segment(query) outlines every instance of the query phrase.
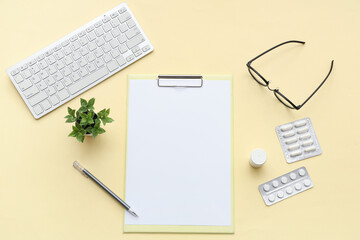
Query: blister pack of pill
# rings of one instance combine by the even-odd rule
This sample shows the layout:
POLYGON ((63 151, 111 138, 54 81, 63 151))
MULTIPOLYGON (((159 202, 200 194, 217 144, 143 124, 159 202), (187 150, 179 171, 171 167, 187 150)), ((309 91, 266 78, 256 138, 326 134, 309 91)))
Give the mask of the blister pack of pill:
POLYGON ((259 190, 261 194, 266 205, 270 206, 278 202, 297 194, 313 187, 313 182, 312 182, 308 173, 305 167, 301 167, 265 183, 259 186, 259 190))
POLYGON ((285 124, 276 127, 276 132, 282 148, 284 154, 287 162, 291 163, 321 154, 322 152, 312 124, 310 118, 305 118, 300 120, 299 120, 285 124))

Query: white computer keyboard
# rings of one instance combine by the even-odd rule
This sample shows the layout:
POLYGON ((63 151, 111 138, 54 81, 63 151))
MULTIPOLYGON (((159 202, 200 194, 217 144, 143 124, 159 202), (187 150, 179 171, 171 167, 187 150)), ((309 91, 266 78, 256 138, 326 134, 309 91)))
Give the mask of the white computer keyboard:
POLYGON ((39 118, 65 103, 111 76, 152 51, 153 47, 142 29, 127 5, 123 3, 98 17, 64 37, 15 65, 7 69, 7 73, 13 83, 35 118, 39 118))

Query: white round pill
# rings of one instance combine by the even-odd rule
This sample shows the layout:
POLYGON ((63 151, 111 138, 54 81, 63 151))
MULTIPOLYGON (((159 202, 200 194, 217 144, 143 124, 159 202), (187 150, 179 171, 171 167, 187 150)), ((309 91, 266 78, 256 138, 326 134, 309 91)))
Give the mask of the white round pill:
POLYGON ((275 197, 272 193, 268 198, 269 201, 272 202, 275 200, 275 197))
POLYGON ((311 181, 308 179, 307 178, 304 182, 304 186, 309 187, 311 185, 311 181))
POLYGON ((301 184, 297 183, 295 185, 295 189, 299 191, 299 189, 300 191, 302 187, 301 184))
POLYGON ((288 180, 284 175, 281 179, 281 182, 284 184, 286 184, 288 180))
POLYGON ((256 149, 252 151, 250 159, 250 164, 251 166, 256 168, 260 167, 265 163, 267 159, 267 155, 265 151, 261 149, 256 149))
POLYGON ((279 191, 277 194, 278 198, 283 198, 284 196, 284 192, 283 191, 279 191))
POLYGON ((300 176, 304 176, 305 174, 305 170, 304 169, 300 169, 298 172, 300 176))
POLYGON ((286 193, 289 194, 291 194, 293 191, 291 187, 287 187, 286 189, 286 193))
POLYGON ((296 174, 295 173, 291 173, 290 175, 290 179, 295 180, 296 178, 296 174))
POLYGON ((279 186, 279 182, 276 180, 272 181, 273 188, 274 186, 275 188, 279 186))
POLYGON ((266 192, 270 190, 270 185, 266 184, 263 186, 264 191, 266 191, 266 192))

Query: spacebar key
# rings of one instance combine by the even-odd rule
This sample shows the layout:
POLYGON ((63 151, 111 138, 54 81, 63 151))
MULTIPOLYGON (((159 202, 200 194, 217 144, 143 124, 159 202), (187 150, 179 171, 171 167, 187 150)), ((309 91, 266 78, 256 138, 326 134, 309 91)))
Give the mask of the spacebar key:
POLYGON ((70 86, 69 87, 68 89, 72 95, 79 91, 83 89, 101 78, 107 75, 108 71, 106 68, 107 67, 103 67, 94 72, 91 73, 91 75, 87 75, 89 76, 83 78, 74 84, 70 86))

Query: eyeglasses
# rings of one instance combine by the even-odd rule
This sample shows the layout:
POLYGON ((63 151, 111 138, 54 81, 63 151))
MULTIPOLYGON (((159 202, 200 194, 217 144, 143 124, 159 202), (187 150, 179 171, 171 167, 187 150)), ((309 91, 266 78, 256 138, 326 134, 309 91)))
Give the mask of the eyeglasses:
POLYGON ((325 82, 329 76, 332 70, 333 66, 334 60, 331 61, 331 64, 330 69, 328 73, 325 78, 312 94, 300 105, 296 105, 280 92, 278 88, 274 89, 269 88, 270 82, 271 81, 268 81, 256 70, 251 66, 252 62, 257 59, 269 52, 285 44, 290 43, 297 43, 304 44, 306 43, 302 41, 292 40, 291 41, 287 41, 277 45, 262 53, 251 60, 245 65, 248 67, 249 72, 255 81, 261 85, 268 88, 269 90, 273 92, 275 96, 282 104, 291 109, 295 109, 298 110, 314 95, 325 82))

